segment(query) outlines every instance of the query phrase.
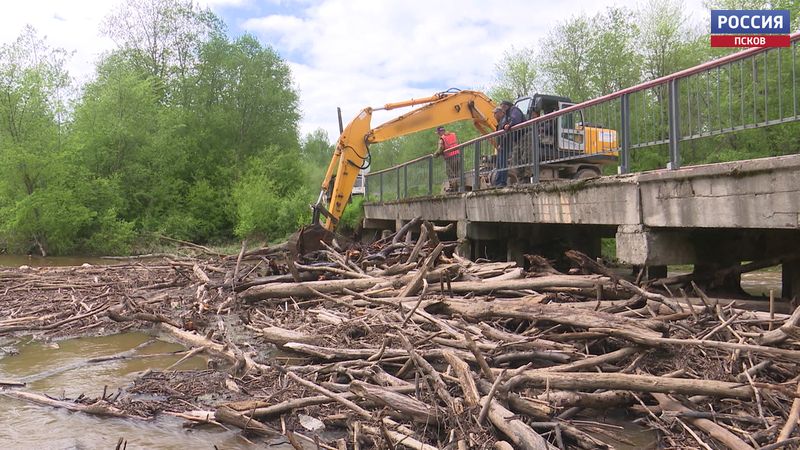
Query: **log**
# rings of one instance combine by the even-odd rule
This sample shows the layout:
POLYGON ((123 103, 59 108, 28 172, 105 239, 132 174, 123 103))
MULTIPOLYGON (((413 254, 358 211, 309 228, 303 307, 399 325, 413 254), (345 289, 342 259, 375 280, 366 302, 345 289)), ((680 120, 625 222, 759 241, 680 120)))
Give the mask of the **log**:
POLYGON ((406 287, 402 289, 398 295, 398 297, 408 297, 416 294, 422 287, 422 286, 429 269, 433 267, 434 262, 441 252, 443 248, 443 244, 439 243, 436 247, 426 259, 425 261, 419 269, 417 273, 406 287))
POLYGON ((448 299, 442 300, 441 304, 446 312, 477 320, 496 318, 512 318, 526 320, 536 323, 544 321, 586 328, 613 328, 625 330, 630 333, 655 338, 661 335, 651 330, 664 329, 664 323, 658 321, 645 319, 633 319, 603 312, 583 310, 578 314, 571 308, 558 304, 543 304, 533 303, 517 300, 499 300, 492 302, 486 302, 464 301, 448 299))
POLYGON ((451 351, 445 350, 443 354, 447 362, 452 368, 458 379, 463 393, 466 406, 470 408, 476 407, 480 402, 480 396, 468 365, 461 359, 451 351))
POLYGON ((355 380, 350 383, 350 391, 362 398, 372 401, 376 404, 385 406, 416 422, 428 424, 434 424, 438 421, 435 409, 429 407, 424 403, 411 397, 394 392, 388 389, 355 380))
POLYGON ((294 330, 287 329, 273 326, 261 328, 261 335, 266 341, 278 346, 283 346, 288 343, 293 342, 307 344, 314 344, 321 341, 323 337, 311 335, 294 330))
MULTIPOLYGON (((732 450, 754 450, 753 447, 747 444, 725 428, 708 419, 686 417, 687 421, 707 433, 713 438, 722 443, 732 450)), ((691 410, 668 396, 663 394, 654 393, 653 396, 658 402, 663 411, 667 411, 690 412, 691 410)))
MULTIPOLYGON (((691 395, 705 395, 722 398, 729 398, 752 399, 754 394, 752 387, 746 384, 735 383, 712 380, 702 380, 675 378, 668 378, 656 376, 613 373, 594 373, 590 372, 568 373, 526 371, 522 374, 511 378, 506 384, 506 389, 513 390, 525 386, 530 387, 572 390, 600 389, 637 391, 655 393, 669 393, 691 395)), ((758 383, 758 387, 783 392, 787 391, 783 386, 758 383)))
POLYGON ((785 321, 783 325, 776 329, 765 332, 758 340, 759 345, 774 345, 779 344, 791 337, 800 335, 800 328, 797 326, 800 325, 800 305, 793 312, 789 318, 785 321))
POLYGON ((589 330, 604 333, 612 336, 624 338, 638 344, 655 347, 668 345, 689 346, 695 346, 705 348, 713 348, 729 350, 738 350, 758 354, 762 354, 777 358, 784 358, 793 362, 800 359, 800 351, 757 345, 726 342, 707 340, 687 339, 665 338, 638 334, 629 330, 606 328, 595 328, 589 330))
POLYGON ((287 372, 287 376, 299 384, 316 391, 323 395, 328 397, 355 412, 363 418, 368 420, 372 417, 370 413, 353 402, 346 398, 310 381, 306 380, 291 372, 287 372))
POLYGON ((636 401, 631 392, 625 391, 608 391, 596 393, 592 393, 565 391, 560 391, 552 392, 548 391, 537 396, 536 399, 547 402, 555 407, 560 408, 578 407, 585 408, 592 408, 600 410, 605 410, 622 405, 632 404, 636 401))
POLYGON ((796 427, 800 418, 800 383, 798 383, 796 390, 797 396, 794 400, 789 413, 786 423, 783 428, 782 428, 776 441, 778 442, 789 439, 789 438, 796 427))
POLYGON ((610 270, 585 254, 575 250, 569 250, 565 252, 565 256, 574 262, 583 269, 589 272, 605 276, 611 279, 615 283, 619 280, 618 276, 610 270))
MULTIPOLYGON (((335 400, 325 395, 319 395, 288 400, 272 405, 265 403, 244 405, 246 410, 252 411, 252 417, 263 418, 271 418, 303 408, 324 404, 333 403, 335 400)), ((416 389, 414 385, 389 388, 391 391, 403 394, 414 393, 416 389)), ((346 392, 339 395, 343 398, 350 400, 356 399, 357 395, 351 392, 346 392)))
POLYGON ((546 291, 551 290, 557 290, 563 288, 577 288, 594 289, 598 284, 608 289, 612 289, 609 279, 604 277, 590 276, 560 275, 550 275, 541 277, 512 280, 489 281, 485 280, 481 281, 469 281, 455 282, 451 283, 451 289, 454 294, 466 294, 470 293, 479 294, 487 294, 501 290, 525 290, 529 289, 546 291))
POLYGON ((276 298, 286 298, 290 297, 299 298, 304 298, 313 297, 317 295, 314 291, 320 292, 326 294, 339 293, 343 293, 343 289, 349 289, 359 291, 367 290, 386 280, 381 278, 360 278, 356 279, 315 281, 294 283, 278 283, 254 286, 247 289, 240 294, 241 298, 247 301, 252 301, 276 298))
POLYGON ((437 395, 452 412, 457 412, 455 401, 449 393, 446 385, 437 371, 413 348, 413 346, 404 334, 398 334, 403 346, 422 374, 428 378, 437 395))
POLYGON ((382 429, 368 425, 362 425, 361 430, 366 433, 378 437, 386 436, 391 440, 393 445, 397 446, 401 446, 415 450, 439 450, 438 448, 424 443, 414 438, 409 434, 403 433, 388 428, 382 429))
MULTIPOLYGON (((296 352, 312 356, 326 361, 347 360, 357 360, 361 359, 365 360, 382 351, 382 358, 387 358, 406 357, 410 355, 406 349, 386 348, 382 350, 379 348, 367 348, 355 349, 324 347, 293 342, 284 345, 283 348, 296 352)), ((441 358, 443 353, 443 349, 432 349, 430 350, 420 350, 415 352, 424 358, 441 358)), ((455 350, 459 356, 473 362, 474 358, 470 352, 455 350)))
POLYGON ((494 400, 489 399, 487 395, 480 399, 480 406, 486 405, 487 401, 491 402, 489 408, 488 417, 492 424, 512 441, 516 448, 526 450, 556 450, 548 442, 532 429, 518 418, 513 418, 514 414, 494 400))
POLYGON ((222 406, 217 408, 214 414, 214 419, 218 422, 229 425, 232 425, 243 430, 244 432, 261 436, 276 436, 282 433, 254 419, 236 411, 226 406, 222 406))
POLYGON ((232 351, 221 344, 212 341, 193 332, 182 330, 166 323, 159 323, 158 326, 161 333, 176 340, 187 347, 204 347, 206 352, 212 356, 227 360, 234 365, 242 361, 246 370, 252 372, 265 372, 271 369, 269 366, 257 363, 247 356, 243 354, 243 360, 232 351))
POLYGON ((589 357, 582 360, 576 361, 569 363, 555 366, 538 369, 533 369, 532 372, 538 371, 541 372, 575 372, 582 370, 596 367, 605 364, 615 362, 637 353, 641 350, 634 347, 626 347, 615 351, 601 355, 589 357))
POLYGON ((575 345, 561 343, 540 338, 532 338, 499 330, 483 322, 479 322, 478 326, 484 336, 490 339, 504 342, 507 348, 528 348, 542 350, 576 351, 575 345))
POLYGON ((121 410, 104 400, 98 400, 91 404, 82 404, 66 401, 53 399, 45 395, 31 392, 17 391, 7 391, 0 394, 9 397, 45 406, 49 406, 92 415, 122 418, 144 419, 140 417, 127 414, 121 410))

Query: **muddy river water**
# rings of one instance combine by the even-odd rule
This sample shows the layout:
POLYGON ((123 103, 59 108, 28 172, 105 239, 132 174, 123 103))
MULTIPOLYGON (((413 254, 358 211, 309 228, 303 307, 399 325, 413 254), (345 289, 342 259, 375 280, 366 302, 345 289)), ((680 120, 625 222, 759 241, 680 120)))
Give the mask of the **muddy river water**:
MULTIPOLYGON (((182 420, 163 415, 155 421, 103 418, 32 404, 0 395, 0 449, 113 449, 120 437, 128 441, 128 449, 214 449, 244 449, 253 447, 238 436, 239 432, 207 427, 191 430, 182 427, 182 420)), ((152 368, 165 368, 176 362, 182 355, 111 361, 86 365, 86 359, 117 354, 149 341, 151 337, 142 333, 126 333, 112 336, 78 338, 49 343, 36 342, 26 339, 2 343, 0 352, 0 379, 30 380, 25 388, 59 398, 65 396, 73 399, 83 393, 92 397, 100 397, 106 385, 109 393, 125 387, 139 372, 152 368)), ((137 350, 137 354, 161 354, 183 350, 182 346, 162 341, 155 341, 137 350)), ((206 359, 194 357, 178 365, 175 369, 205 369, 206 359)), ((288 449, 292 447, 280 444, 270 448, 288 449)))

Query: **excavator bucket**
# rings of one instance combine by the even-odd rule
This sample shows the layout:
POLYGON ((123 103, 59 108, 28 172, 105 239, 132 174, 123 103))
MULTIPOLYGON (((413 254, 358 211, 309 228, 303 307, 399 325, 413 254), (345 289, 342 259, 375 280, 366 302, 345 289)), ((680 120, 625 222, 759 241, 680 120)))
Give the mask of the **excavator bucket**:
POLYGON ((325 249, 321 242, 329 244, 333 241, 334 234, 318 223, 313 223, 303 227, 288 238, 288 250, 293 260, 297 260, 299 256, 315 251, 325 249))

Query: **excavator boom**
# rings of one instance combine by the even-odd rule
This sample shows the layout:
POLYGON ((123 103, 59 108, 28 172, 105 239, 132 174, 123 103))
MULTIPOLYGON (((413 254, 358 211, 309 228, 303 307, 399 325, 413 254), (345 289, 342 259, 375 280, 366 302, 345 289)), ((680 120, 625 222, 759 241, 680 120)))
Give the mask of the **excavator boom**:
POLYGON ((339 139, 321 187, 321 191, 315 209, 315 222, 319 223, 321 216, 325 216, 324 228, 333 232, 349 200, 359 171, 365 167, 370 144, 381 142, 401 136, 463 120, 471 120, 476 128, 483 134, 494 131, 496 123, 492 112, 496 105, 482 93, 474 91, 441 92, 429 97, 387 104, 378 108, 365 108, 345 127, 339 139), (422 106, 373 128, 371 124, 372 112, 376 110, 389 110, 418 105, 422 106), (330 205, 324 204, 332 178, 334 183, 330 196, 330 205))

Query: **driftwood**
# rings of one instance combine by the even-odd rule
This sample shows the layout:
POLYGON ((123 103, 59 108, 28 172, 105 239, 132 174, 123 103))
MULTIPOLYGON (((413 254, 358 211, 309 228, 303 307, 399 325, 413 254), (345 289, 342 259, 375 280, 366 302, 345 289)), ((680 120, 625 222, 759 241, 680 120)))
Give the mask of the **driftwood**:
MULTIPOLYGON (((732 433, 723 427, 710 420, 702 418, 690 418, 685 419, 704 431, 714 438, 722 443, 728 448, 734 450, 754 450, 753 447, 747 444, 732 433)), ((663 394, 653 394, 663 411, 676 411, 685 412, 690 410, 668 396, 663 394)))
POLYGON ((93 415, 123 418, 142 419, 142 418, 128 414, 113 405, 102 399, 97 400, 89 404, 81 404, 68 401, 54 399, 42 394, 20 391, 8 391, 0 393, 1 395, 45 406, 50 406, 93 415))
POLYGON ((217 422, 229 425, 233 425, 247 433, 264 436, 271 436, 280 435, 280 432, 254 419, 223 405, 214 412, 214 417, 217 422))
MULTIPOLYGON (((612 410, 658 432, 659 446, 694 447, 707 444, 740 449, 794 444, 799 408, 796 380, 800 358, 797 347, 799 311, 782 304, 710 297, 697 287, 688 299, 683 293, 636 282, 575 251, 569 254, 588 275, 559 275, 542 256, 530 255, 524 269, 511 262, 469 261, 453 253, 455 242, 442 241, 431 223, 419 219, 385 240, 370 244, 328 245, 290 261, 270 249, 247 252, 245 246, 231 257, 133 263, 110 267, 0 270, 0 333, 34 333, 54 337, 95 331, 151 330, 190 348, 185 357, 201 352, 210 356, 209 369, 196 371, 150 370, 138 375, 130 392, 156 396, 163 407, 194 424, 239 428, 256 441, 280 431, 291 445, 330 449, 392 447, 421 448, 609 448, 607 434, 625 440, 625 430, 600 431, 592 416, 612 410), (318 430, 333 429, 336 441, 318 430), (219 404, 226 395, 237 401, 219 404)), ((54 400, 79 410, 94 403, 98 411, 153 418, 154 413, 123 391, 99 399, 54 400)), ((15 392, 14 383, 6 383, 7 394, 15 392)))
POLYGON ((427 423, 434 424, 437 420, 436 411, 420 401, 384 388, 357 381, 353 381, 350 385, 351 392, 374 403, 383 405, 405 417, 411 418, 415 422, 427 423))
MULTIPOLYGON (((716 397, 751 399, 754 394, 753 390, 749 385, 711 380, 701 380, 659 377, 655 376, 608 373, 562 373, 528 371, 509 380, 506 386, 508 390, 515 389, 521 386, 549 387, 559 389, 573 390, 592 389, 618 389, 656 393, 673 393, 689 395, 704 395, 716 397)), ((787 390, 781 386, 775 385, 758 385, 759 388, 783 392, 787 390)))

